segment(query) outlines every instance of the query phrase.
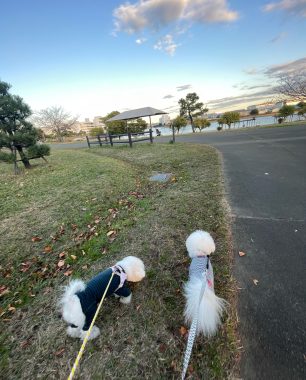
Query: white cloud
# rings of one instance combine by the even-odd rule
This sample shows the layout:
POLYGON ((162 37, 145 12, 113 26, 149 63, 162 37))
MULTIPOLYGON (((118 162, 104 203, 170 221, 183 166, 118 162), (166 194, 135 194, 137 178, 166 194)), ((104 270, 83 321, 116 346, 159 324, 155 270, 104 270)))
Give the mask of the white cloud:
POLYGON ((230 10, 228 5, 227 0, 140 0, 132 4, 128 3, 123 4, 116 8, 113 13, 114 16, 115 32, 126 32, 131 34, 144 29, 158 30, 162 27, 175 22, 184 21, 204 23, 227 22, 231 22, 237 20, 239 16, 238 12, 230 10))
POLYGON ((239 16, 238 12, 230 10, 227 3, 227 0, 192 0, 185 2, 187 3, 186 7, 184 11, 184 19, 195 21, 201 23, 231 22, 237 20, 239 16))
POLYGON ((281 33, 280 33, 269 41, 269 42, 274 43, 278 42, 285 38, 287 35, 287 33, 283 32, 281 33))
POLYGON ((306 72, 306 57, 300 59, 282 64, 277 65, 273 65, 267 68, 263 73, 269 77, 280 77, 284 75, 291 75, 298 74, 302 72, 306 72))
POLYGON ((191 84, 187 84, 185 85, 181 85, 176 87, 177 91, 184 91, 193 87, 192 86, 191 84))
POLYGON ((255 68, 247 68, 249 69, 245 69, 243 70, 246 74, 251 75, 255 75, 259 73, 259 70, 255 68))
POLYGON ((179 19, 181 17, 185 4, 185 0, 141 0, 133 4, 128 3, 121 5, 114 10, 113 14, 115 18, 115 30, 130 33, 136 32, 146 28, 157 30, 161 27, 179 19))
POLYGON ((306 18, 306 0, 281 0, 281 1, 269 3, 265 5, 263 9, 265 12, 269 12, 277 10, 283 10, 287 12, 292 14, 301 16, 306 18))
POLYGON ((139 38, 135 40, 136 44, 139 44, 140 45, 147 41, 147 39, 145 38, 139 38))
POLYGON ((175 43, 171 34, 168 34, 163 37, 154 45, 154 49, 162 51, 164 51, 171 56, 173 56, 176 50, 176 48, 180 45, 175 43))

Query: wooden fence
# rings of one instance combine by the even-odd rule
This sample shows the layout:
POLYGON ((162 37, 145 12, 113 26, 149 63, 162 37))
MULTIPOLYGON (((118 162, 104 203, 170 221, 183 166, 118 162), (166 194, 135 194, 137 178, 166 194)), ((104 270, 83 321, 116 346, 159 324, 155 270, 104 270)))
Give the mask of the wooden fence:
POLYGON ((86 136, 87 143, 89 148, 93 145, 100 145, 101 147, 104 145, 109 145, 114 146, 114 144, 129 144, 131 148, 134 143, 145 141, 149 141, 153 144, 153 137, 152 130, 147 132, 135 133, 129 132, 125 134, 119 134, 115 135, 109 134, 103 134, 92 137, 86 136))

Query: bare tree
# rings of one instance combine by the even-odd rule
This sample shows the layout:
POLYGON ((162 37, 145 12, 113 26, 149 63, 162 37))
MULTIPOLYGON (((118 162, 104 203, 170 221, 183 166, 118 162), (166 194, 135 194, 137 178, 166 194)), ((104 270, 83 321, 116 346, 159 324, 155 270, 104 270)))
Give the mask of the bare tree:
POLYGON ((280 77, 279 83, 279 87, 277 88, 278 92, 286 97, 289 97, 295 100, 299 100, 302 101, 306 99, 306 70, 301 72, 292 74, 287 74, 280 77))
POLYGON ((63 141, 63 134, 68 131, 70 131, 72 127, 76 122, 78 117, 73 117, 62 108, 64 107, 57 106, 53 106, 42 110, 36 113, 34 120, 34 122, 38 127, 47 129, 53 132, 57 137, 58 141, 63 141))

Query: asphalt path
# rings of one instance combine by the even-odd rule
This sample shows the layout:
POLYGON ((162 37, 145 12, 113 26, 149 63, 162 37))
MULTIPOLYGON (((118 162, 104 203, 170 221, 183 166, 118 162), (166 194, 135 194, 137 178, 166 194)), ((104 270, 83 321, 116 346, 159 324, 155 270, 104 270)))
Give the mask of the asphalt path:
POLYGON ((306 125, 304 126, 273 128, 262 128, 217 134, 201 134, 177 138, 178 142, 206 143, 215 146, 222 154, 223 158, 227 197, 231 206, 234 247, 234 273, 239 285, 238 315, 240 320, 239 328, 243 350, 241 361, 241 379, 306 379, 306 228, 305 224, 306 210, 306 125), (241 257, 237 254, 241 250, 247 254, 241 257))
MULTIPOLYGON (((232 226, 234 245, 234 274, 239 285, 238 313, 239 317, 239 331, 243 348, 241 362, 241 378, 246 380, 261 379, 277 380, 288 379, 306 379, 306 228, 305 224, 306 212, 306 125, 304 126, 248 129, 217 133, 200 133, 176 137, 177 142, 203 143, 213 145, 222 153, 226 183, 226 193, 231 208, 232 226), (247 254, 241 257, 237 254, 241 250, 247 254)), ((60 148, 87 147, 83 142, 76 144, 60 144, 60 148)), ((170 137, 157 138, 155 142, 168 142, 170 137)))

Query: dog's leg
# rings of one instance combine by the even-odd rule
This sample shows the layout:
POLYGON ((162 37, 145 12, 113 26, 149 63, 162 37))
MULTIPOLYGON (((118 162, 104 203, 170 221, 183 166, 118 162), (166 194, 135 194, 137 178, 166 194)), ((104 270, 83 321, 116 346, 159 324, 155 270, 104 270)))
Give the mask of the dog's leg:
POLYGON ((66 331, 67 331, 67 335, 73 338, 80 338, 81 330, 80 328, 73 328, 70 326, 69 326, 66 331))
POLYGON ((124 304, 129 304, 131 302, 132 296, 132 292, 129 296, 125 297, 120 297, 120 300, 119 301, 124 304))
MULTIPOLYGON (((100 329, 98 327, 94 325, 89 336, 88 340, 90 340, 94 339, 100 335, 100 329)), ((80 337, 83 341, 87 333, 87 331, 83 330, 81 330, 80 333, 80 337)))

